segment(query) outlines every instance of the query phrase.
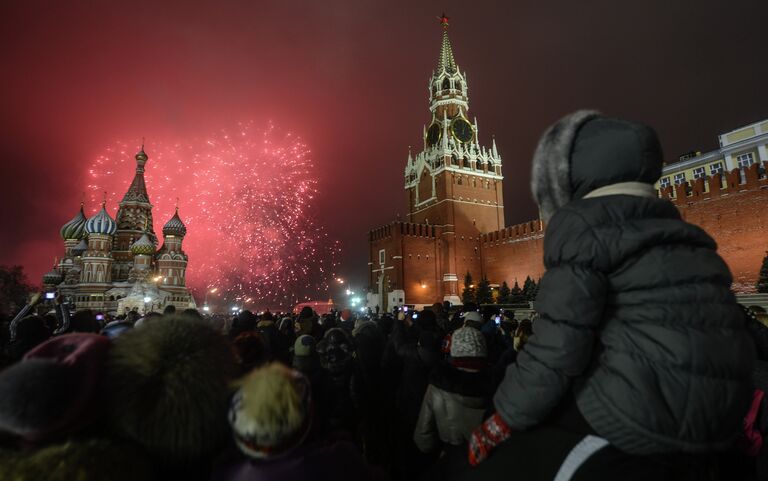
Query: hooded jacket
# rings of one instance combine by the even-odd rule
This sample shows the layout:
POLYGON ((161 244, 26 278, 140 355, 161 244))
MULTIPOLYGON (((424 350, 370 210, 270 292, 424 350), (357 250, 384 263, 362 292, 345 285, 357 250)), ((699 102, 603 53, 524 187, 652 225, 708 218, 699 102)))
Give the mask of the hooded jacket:
POLYGON ((456 446, 466 444, 473 430, 482 423, 484 415, 488 407, 492 391, 492 384, 489 370, 475 371, 467 371, 461 370, 447 363, 443 363, 434 370, 424 397, 414 433, 414 442, 421 452, 429 453, 439 447, 441 443, 456 446))
POLYGON ((509 369, 493 400, 498 412, 513 429, 525 429, 540 423, 565 396, 572 393, 583 416, 597 433, 626 453, 701 452, 725 448, 738 433, 750 399, 749 379, 753 360, 753 349, 739 308, 730 289, 732 278, 726 263, 717 255, 715 242, 703 230, 683 221, 674 205, 656 196, 652 186, 660 177, 662 153, 655 132, 648 126, 602 117, 598 113, 581 111, 560 120, 543 135, 533 160, 532 190, 547 226, 544 244, 544 272, 535 306, 540 315, 530 339, 509 369))

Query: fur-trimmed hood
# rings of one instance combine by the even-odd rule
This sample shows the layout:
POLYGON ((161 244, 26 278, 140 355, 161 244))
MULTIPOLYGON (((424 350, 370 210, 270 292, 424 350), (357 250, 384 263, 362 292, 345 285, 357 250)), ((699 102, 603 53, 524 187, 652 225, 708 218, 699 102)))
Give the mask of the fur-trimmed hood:
POLYGON ((573 200, 580 199, 596 189, 614 184, 631 182, 636 183, 653 184, 660 178, 663 156, 656 133, 648 126, 638 123, 604 117, 598 111, 580 110, 564 117, 547 129, 540 139, 533 158, 531 184, 534 199, 539 206, 542 220, 547 223, 557 210, 573 200))

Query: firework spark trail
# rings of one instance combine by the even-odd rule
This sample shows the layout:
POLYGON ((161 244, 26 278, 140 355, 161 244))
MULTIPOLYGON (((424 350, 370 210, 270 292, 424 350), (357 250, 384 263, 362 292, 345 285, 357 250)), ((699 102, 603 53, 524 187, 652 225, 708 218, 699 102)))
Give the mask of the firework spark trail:
MULTIPOLYGON (((334 278, 340 252, 338 241, 332 240, 313 216, 312 207, 318 191, 309 149, 300 139, 291 134, 279 135, 272 124, 260 131, 253 123, 240 124, 234 132, 223 131, 205 140, 167 145, 153 142, 145 148, 149 157, 145 175, 148 193, 153 204, 154 229, 159 235, 164 223, 172 216, 177 196, 180 200, 180 214, 189 229, 183 247, 190 259, 187 276, 187 285, 199 290, 214 285, 229 298, 252 296, 257 305, 290 307, 297 301, 324 298, 328 295, 328 281, 334 278)), ((135 166, 133 143, 116 142, 94 161, 89 170, 89 194, 92 211, 100 204, 104 190, 108 192, 108 206, 113 216, 132 179, 135 166)))

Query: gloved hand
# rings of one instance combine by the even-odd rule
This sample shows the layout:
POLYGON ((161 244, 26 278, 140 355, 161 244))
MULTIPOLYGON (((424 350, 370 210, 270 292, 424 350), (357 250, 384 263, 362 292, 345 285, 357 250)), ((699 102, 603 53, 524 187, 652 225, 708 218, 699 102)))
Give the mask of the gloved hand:
POLYGON ((468 458, 471 465, 476 466, 490 455, 490 452, 498 445, 510 437, 511 429, 497 412, 492 416, 484 421, 479 427, 474 430, 470 437, 468 458))

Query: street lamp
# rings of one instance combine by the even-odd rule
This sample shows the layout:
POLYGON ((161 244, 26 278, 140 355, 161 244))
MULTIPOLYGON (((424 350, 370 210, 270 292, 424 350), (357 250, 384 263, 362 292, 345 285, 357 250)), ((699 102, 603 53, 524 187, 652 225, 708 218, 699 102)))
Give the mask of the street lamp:
POLYGON ((148 310, 148 303, 152 300, 151 297, 147 296, 144 296, 143 300, 145 305, 144 312, 144 314, 147 314, 148 310))

